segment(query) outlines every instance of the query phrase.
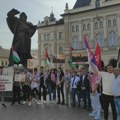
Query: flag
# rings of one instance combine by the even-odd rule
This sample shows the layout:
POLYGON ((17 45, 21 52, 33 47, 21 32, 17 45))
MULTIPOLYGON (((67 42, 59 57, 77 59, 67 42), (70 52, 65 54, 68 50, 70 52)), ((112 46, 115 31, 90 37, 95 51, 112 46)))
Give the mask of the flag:
POLYGON ((50 64, 50 60, 47 49, 46 50, 45 55, 46 63, 49 65, 50 64))
POLYGON ((71 46, 70 48, 70 58, 72 56, 72 52, 73 48, 71 46))
POLYGON ((12 56, 13 60, 15 63, 19 63, 20 62, 20 58, 16 51, 15 50, 14 51, 12 47, 12 56))
POLYGON ((100 71, 101 69, 101 55, 99 43, 97 41, 95 49, 95 58, 97 66, 99 69, 100 71))
POLYGON ((84 40, 85 44, 88 57, 89 68, 89 72, 94 72, 93 68, 94 66, 94 69, 98 69, 96 63, 95 57, 90 48, 87 40, 86 35, 84 35, 84 40))
POLYGON ((120 68, 120 50, 119 48, 118 54, 117 63, 117 67, 120 68))

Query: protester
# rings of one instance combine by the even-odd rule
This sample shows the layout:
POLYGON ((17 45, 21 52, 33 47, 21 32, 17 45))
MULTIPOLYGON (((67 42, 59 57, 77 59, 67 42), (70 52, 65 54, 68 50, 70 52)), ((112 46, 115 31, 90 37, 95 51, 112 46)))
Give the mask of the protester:
POLYGON ((65 105, 64 104, 64 73, 61 67, 58 68, 57 79, 57 88, 58 96, 58 100, 57 104, 65 105), (61 103, 60 95, 63 95, 62 96, 62 101, 61 103), (61 94, 60 94, 60 93, 61 93, 61 94))
POLYGON ((115 106, 114 97, 112 91, 112 85, 115 79, 115 75, 113 74, 113 70, 114 70, 113 66, 109 64, 108 66, 107 64, 107 72, 101 71, 99 71, 93 67, 92 63, 91 65, 95 73, 99 75, 102 79, 102 84, 103 88, 102 95, 102 100, 104 112, 104 119, 107 120, 108 120, 108 114, 109 110, 108 112, 109 104, 111 104, 112 112, 113 116, 113 120, 117 120, 117 115, 115 106))
POLYGON ((70 94, 70 85, 71 75, 69 71, 70 70, 65 70, 64 82, 65 84, 65 101, 66 105, 70 105, 68 104, 71 103, 70 98, 71 97, 70 94))
POLYGON ((55 70, 53 69, 51 69, 49 75, 47 79, 49 79, 47 81, 48 87, 49 99, 49 103, 53 103, 52 102, 54 103, 56 100, 56 79, 55 70), (52 95, 52 94, 53 94, 54 95, 52 95), (52 97, 53 96, 53 99, 52 97))
MULTIPOLYGON (((13 84, 13 93, 12 104, 10 105, 14 105, 17 100, 18 104, 21 104, 20 100, 21 101, 20 95, 21 93, 21 83, 17 81, 15 81, 15 77, 14 75, 13 84)), ((19 74, 20 73, 19 70, 15 70, 15 74, 19 74)))
POLYGON ((113 83, 112 88, 112 92, 114 96, 114 100, 115 102, 116 108, 118 119, 119 120, 120 120, 120 68, 115 68, 114 73, 116 76, 116 78, 114 82, 113 83))
POLYGON ((83 101, 84 104, 83 109, 87 109, 89 112, 91 109, 91 105, 90 92, 90 81, 88 80, 88 76, 85 70, 85 68, 82 68, 82 74, 80 78, 80 81, 82 93, 83 101), (88 102, 88 103, 87 104, 87 102, 88 102))
POLYGON ((46 87, 45 83, 44 79, 45 81, 44 76, 45 78, 44 74, 45 76, 44 71, 44 67, 42 65, 40 68, 40 74, 39 72, 40 79, 39 92, 39 99, 41 102, 41 95, 42 97, 41 89, 43 89, 43 103, 47 103, 46 99, 47 89, 47 85, 46 87))
POLYGON ((89 76, 90 83, 91 89, 91 93, 90 98, 91 96, 91 102, 93 110, 92 113, 89 114, 89 116, 92 116, 96 118, 94 119, 100 119, 100 114, 101 108, 100 101, 99 97, 100 95, 97 90, 100 84, 100 82, 101 78, 96 74, 92 74, 92 72, 89 76))
POLYGON ((72 107, 76 107, 77 103, 76 105, 76 94, 78 98, 78 102, 80 98, 80 97, 77 93, 77 84, 80 80, 81 79, 77 76, 77 72, 75 70, 73 71, 72 72, 72 76, 70 84, 70 88, 72 95, 72 107))
POLYGON ((37 104, 41 104, 41 101, 39 99, 39 87, 40 77, 38 73, 37 68, 34 68, 34 73, 31 80, 31 84, 32 96, 37 104))
POLYGON ((24 99, 23 103, 24 105, 27 101, 29 106, 31 105, 31 87, 30 87, 32 75, 27 68, 26 70, 25 68, 25 82, 24 80, 22 88, 23 94, 23 99, 24 99))

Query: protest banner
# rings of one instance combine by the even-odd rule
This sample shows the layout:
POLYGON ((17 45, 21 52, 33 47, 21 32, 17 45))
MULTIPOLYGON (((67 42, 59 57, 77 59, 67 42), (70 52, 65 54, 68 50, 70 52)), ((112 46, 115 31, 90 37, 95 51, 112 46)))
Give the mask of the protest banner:
POLYGON ((13 87, 13 76, 7 75, 0 75, 0 91, 12 91, 13 87))
POLYGON ((15 74, 15 80, 13 81, 20 82, 25 82, 25 74, 15 74))
POLYGON ((27 59, 27 68, 36 68, 39 64, 38 59, 27 59))

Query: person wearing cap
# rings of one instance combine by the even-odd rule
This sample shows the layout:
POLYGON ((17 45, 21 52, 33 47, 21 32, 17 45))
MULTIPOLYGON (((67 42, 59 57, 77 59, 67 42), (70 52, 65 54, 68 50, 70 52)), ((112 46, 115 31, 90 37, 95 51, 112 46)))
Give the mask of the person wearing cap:
POLYGON ((116 107, 117 112, 118 120, 120 120, 120 68, 116 68, 114 69, 114 73, 116 76, 115 81, 113 83, 112 88, 112 92, 114 96, 114 99, 116 107))
POLYGON ((112 92, 112 85, 115 79, 115 76, 113 72, 114 70, 113 66, 110 64, 107 65, 107 72, 103 71, 99 71, 93 67, 92 63, 91 66, 96 74, 98 74, 102 79, 102 89, 103 87, 102 94, 102 100, 104 112, 104 120, 108 120, 108 112, 109 104, 111 104, 111 107, 113 116, 113 120, 117 120, 117 116, 115 104, 114 100, 114 96, 112 92))

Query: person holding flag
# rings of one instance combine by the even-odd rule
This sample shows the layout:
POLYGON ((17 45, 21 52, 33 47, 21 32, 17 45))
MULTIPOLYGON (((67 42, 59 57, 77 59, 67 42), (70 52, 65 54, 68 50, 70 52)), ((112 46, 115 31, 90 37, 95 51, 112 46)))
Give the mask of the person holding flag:
POLYGON ((115 79, 115 75, 113 74, 113 70, 114 70, 113 66, 110 64, 107 65, 107 72, 103 71, 99 71, 97 65, 96 66, 96 61, 94 55, 90 49, 89 45, 87 41, 86 36, 84 36, 84 40, 86 45, 86 49, 88 54, 88 59, 89 65, 93 73, 96 74, 102 78, 102 83, 103 87, 102 94, 102 99, 104 110, 104 119, 107 120, 108 120, 108 112, 109 104, 111 104, 112 112, 113 116, 113 120, 117 120, 117 115, 115 106, 114 97, 112 91, 112 85, 115 79))

